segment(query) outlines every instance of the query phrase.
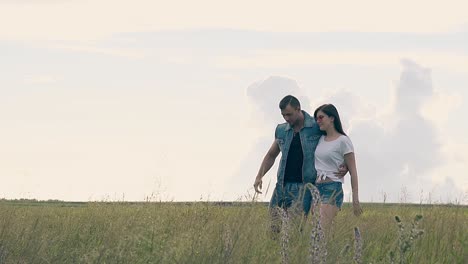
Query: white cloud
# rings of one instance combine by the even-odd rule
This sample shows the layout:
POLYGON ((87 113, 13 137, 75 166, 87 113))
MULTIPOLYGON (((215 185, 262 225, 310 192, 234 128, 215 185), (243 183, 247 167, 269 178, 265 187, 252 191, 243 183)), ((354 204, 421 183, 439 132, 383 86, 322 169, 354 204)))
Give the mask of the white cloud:
POLYGON ((433 52, 411 51, 402 52, 390 51, 386 52, 366 51, 323 51, 317 52, 282 50, 265 50, 256 52, 254 55, 246 56, 222 56, 218 57, 216 63, 219 67, 232 68, 252 69, 259 68, 283 68, 307 65, 343 65, 380 66, 387 66, 394 65, 403 58, 410 58, 419 62, 425 65, 431 65, 431 67, 437 67, 444 68, 458 72, 468 72, 468 55, 462 55, 458 53, 442 52, 433 52))
MULTIPOLYGON (((284 122, 279 107, 280 100, 285 96, 291 94, 295 95, 300 101, 304 109, 307 110, 310 103, 303 89, 299 87, 296 81, 290 78, 277 76, 272 76, 263 80, 254 83, 249 86, 246 91, 246 95, 251 103, 251 123, 250 127, 255 127, 257 135, 240 164, 238 169, 226 183, 225 188, 229 190, 229 195, 233 198, 238 198, 252 185, 259 167, 266 153, 274 140, 274 131, 276 124, 284 122)), ((263 193, 264 197, 271 195, 276 181, 276 164, 269 172, 270 177, 265 177, 264 191, 266 192, 267 187, 270 182, 270 188, 269 193, 263 193)))
POLYGON ((365 0, 348 2, 338 1, 292 1, 287 2, 262 0, 256 1, 217 1, 213 0, 191 1, 161 1, 139 0, 135 1, 115 0, 100 0, 96 1, 2 1, 0 5, 0 24, 10 26, 0 27, 0 38, 21 40, 30 39, 60 40, 67 39, 80 40, 101 38, 124 32, 135 32, 182 29, 219 28, 228 28, 249 30, 291 32, 357 31, 382 32, 443 32, 457 29, 468 22, 464 1, 452 0, 447 2, 418 0, 409 2, 401 0, 388 2, 365 0))
POLYGON ((247 95, 253 103, 255 110, 253 116, 260 114, 263 115, 262 122, 264 124, 269 124, 273 122, 284 122, 280 114, 279 103, 282 98, 289 94, 293 94, 298 98, 302 105, 307 106, 310 104, 309 99, 306 97, 304 92, 299 86, 295 80, 289 78, 276 76, 272 76, 264 80, 254 83, 247 88, 247 95))
POLYGON ((466 150, 468 147, 468 141, 461 139, 450 139, 449 137, 445 137, 444 143, 441 150, 446 162, 440 166, 436 168, 432 174, 432 181, 433 185, 432 189, 427 190, 428 196, 430 192, 433 200, 439 200, 444 201, 451 200, 452 202, 456 199, 465 204, 468 204, 468 181, 464 172, 468 170, 468 154, 466 150))
POLYGON ((46 74, 29 74, 31 75, 26 75, 23 80, 25 84, 35 85, 36 84, 51 84, 61 80, 61 77, 57 76, 58 75, 46 74))
POLYGON ((424 68, 410 61, 402 61, 403 69, 401 73, 400 80, 396 82, 393 101, 389 101, 392 111, 381 117, 381 122, 370 120, 366 122, 356 122, 349 134, 356 145, 360 176, 361 190, 367 190, 361 193, 366 200, 373 199, 379 191, 390 193, 390 200, 398 201, 400 189, 403 185, 410 194, 418 193, 420 188, 431 186, 431 175, 433 170, 445 162, 441 152, 441 144, 438 140, 437 130, 435 126, 421 115, 421 109, 424 103, 433 96, 433 90, 430 70, 424 68))
POLYGON ((423 106, 421 110, 422 115, 427 119, 433 122, 439 127, 443 127, 447 123, 449 119, 447 117, 462 107, 463 103, 463 98, 461 94, 457 93, 451 93, 449 94, 440 90, 435 90, 433 95, 423 106))
POLYGON ((99 47, 96 45, 86 45, 60 44, 56 44, 51 46, 51 48, 56 49, 74 52, 91 53, 95 54, 112 56, 123 57, 133 59, 143 59, 149 55, 142 50, 127 48, 121 48, 99 47))
MULTIPOLYGON (((409 60, 403 60, 400 79, 395 83, 394 92, 394 98, 388 98, 387 105, 374 105, 366 101, 365 97, 359 96, 350 91, 337 90, 323 95, 314 101, 310 111, 322 103, 333 103, 338 109, 356 149, 357 160, 360 183, 360 192, 361 200, 368 201, 381 202, 382 194, 386 193, 388 202, 398 202, 404 194, 407 202, 420 202, 420 191, 424 192, 426 203, 428 200, 427 195, 433 195, 432 202, 460 201, 463 192, 468 190, 467 182, 458 172, 467 170, 466 164, 468 160, 465 153, 466 148, 461 148, 454 150, 456 140, 445 137, 451 131, 442 131, 422 113, 428 104, 441 103, 439 98, 452 98, 440 93, 436 93, 432 84, 431 71, 409 60), (451 191, 452 196, 444 195, 443 191, 451 191), (442 142, 440 132, 446 133, 442 142)), ((260 165, 261 159, 273 140, 259 140, 248 157, 255 160, 256 166, 242 164, 242 173, 249 169, 250 173, 260 165)), ((269 96, 257 96, 253 102, 257 105, 264 105, 257 109, 265 115, 274 114, 275 105, 271 102, 269 96)), ((259 89, 259 94, 276 94, 281 91, 280 84, 285 80, 279 79, 273 79, 268 89, 259 89)), ((349 195, 349 179, 345 185, 345 191, 349 195)), ((438 116, 448 115, 448 111, 440 111, 438 116)), ((295 91, 301 91, 300 87, 296 87, 295 91)), ((275 181, 275 171, 271 175, 275 181)), ((309 105, 303 107, 309 110, 309 105)))

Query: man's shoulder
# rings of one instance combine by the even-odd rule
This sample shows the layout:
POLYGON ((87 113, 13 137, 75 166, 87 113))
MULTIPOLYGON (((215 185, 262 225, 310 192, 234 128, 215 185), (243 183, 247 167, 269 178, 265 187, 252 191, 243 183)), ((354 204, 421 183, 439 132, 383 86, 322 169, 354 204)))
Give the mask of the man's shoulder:
POLYGON ((287 129, 289 124, 286 122, 284 123, 282 123, 278 124, 276 128, 277 130, 280 129, 286 130, 287 129))
POLYGON ((315 122, 310 126, 306 127, 305 131, 307 132, 305 133, 316 136, 320 136, 323 135, 322 131, 320 129, 319 125, 315 122))
POLYGON ((284 123, 278 124, 275 130, 275 136, 276 138, 280 137, 284 137, 288 128, 289 124, 286 122, 284 123))

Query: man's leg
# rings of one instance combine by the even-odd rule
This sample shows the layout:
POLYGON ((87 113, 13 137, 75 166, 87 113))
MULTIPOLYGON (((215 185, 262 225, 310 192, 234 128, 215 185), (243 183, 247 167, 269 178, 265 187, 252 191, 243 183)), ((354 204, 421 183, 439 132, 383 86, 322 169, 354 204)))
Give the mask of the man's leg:
POLYGON ((269 208, 270 219, 271 223, 270 227, 273 234, 277 234, 280 232, 281 228, 281 217, 280 210, 281 210, 280 206, 284 203, 282 197, 281 193, 278 190, 278 188, 275 188, 272 197, 270 201, 269 208))
POLYGON ((295 228, 298 228, 298 230, 301 230, 304 223, 305 218, 304 209, 304 202, 304 191, 303 193, 304 185, 301 183, 288 183, 285 189, 287 192, 285 200, 286 200, 285 204, 287 207, 287 215, 288 219, 295 228))
POLYGON ((304 184, 300 190, 300 195, 299 200, 303 201, 302 202, 302 216, 300 226, 301 233, 303 230, 303 228, 306 223, 312 207, 313 199, 311 192, 306 186, 304 184))
POLYGON ((302 200, 303 210, 304 216, 308 216, 311 210, 313 201, 313 198, 310 190, 304 185, 300 192, 302 196, 302 200))

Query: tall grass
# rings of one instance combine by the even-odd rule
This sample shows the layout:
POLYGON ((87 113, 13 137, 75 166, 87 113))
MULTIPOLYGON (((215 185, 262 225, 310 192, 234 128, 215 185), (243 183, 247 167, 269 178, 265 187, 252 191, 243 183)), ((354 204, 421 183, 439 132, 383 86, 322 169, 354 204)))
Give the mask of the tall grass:
MULTIPOLYGON (((170 203, 89 203, 76 206, 53 204, 21 204, 4 201, 0 203, 0 263, 279 263, 283 262, 281 239, 272 239, 268 209, 263 203, 246 203, 230 206, 202 202, 190 204, 170 203)), ((391 263, 391 252, 397 252, 401 244, 401 233, 394 216, 398 216, 402 223, 409 227, 416 215, 422 215, 417 228, 424 230, 424 234, 412 242, 411 247, 405 254, 406 263, 468 263, 468 207, 435 205, 431 206, 363 204, 365 212, 360 218, 353 216, 351 204, 345 204, 325 242, 327 263, 355 263, 355 248, 361 247, 360 263, 391 263), (355 227, 359 228, 359 234, 362 244, 356 246, 355 227)), ((287 230, 287 263, 310 263, 311 232, 313 226, 311 217, 306 225, 295 224, 292 220, 287 230)))

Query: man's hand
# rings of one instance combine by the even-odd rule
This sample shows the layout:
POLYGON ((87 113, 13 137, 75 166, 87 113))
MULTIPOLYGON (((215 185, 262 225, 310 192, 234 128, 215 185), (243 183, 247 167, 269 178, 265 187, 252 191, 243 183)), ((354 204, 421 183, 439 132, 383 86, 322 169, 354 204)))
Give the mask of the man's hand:
POLYGON ((344 164, 342 164, 341 166, 340 164, 339 171, 334 173, 335 175, 336 176, 340 178, 344 177, 348 172, 348 167, 344 164))
POLYGON ((256 193, 261 193, 259 194, 263 193, 260 191, 262 188, 262 181, 261 177, 256 177, 254 184, 254 186, 256 193))

